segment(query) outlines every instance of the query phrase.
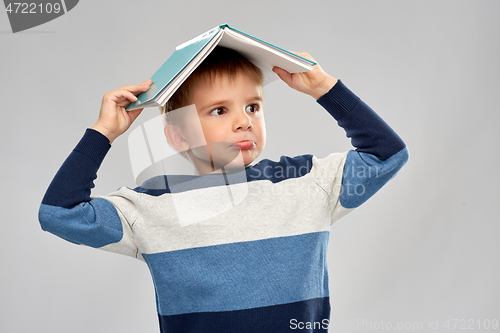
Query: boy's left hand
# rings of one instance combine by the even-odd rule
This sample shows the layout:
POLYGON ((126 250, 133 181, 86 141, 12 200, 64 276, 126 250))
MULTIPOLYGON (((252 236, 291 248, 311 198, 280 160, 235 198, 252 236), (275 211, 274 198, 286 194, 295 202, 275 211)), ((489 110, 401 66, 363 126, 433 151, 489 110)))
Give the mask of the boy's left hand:
MULTIPOLYGON (((311 96, 317 100, 326 93, 337 83, 337 79, 330 76, 316 63, 311 71, 300 73, 294 73, 292 74, 283 69, 278 67, 274 67, 273 70, 287 85, 296 90, 302 92, 311 96)), ((308 53, 304 52, 295 53, 295 54, 313 61, 315 61, 308 53)))

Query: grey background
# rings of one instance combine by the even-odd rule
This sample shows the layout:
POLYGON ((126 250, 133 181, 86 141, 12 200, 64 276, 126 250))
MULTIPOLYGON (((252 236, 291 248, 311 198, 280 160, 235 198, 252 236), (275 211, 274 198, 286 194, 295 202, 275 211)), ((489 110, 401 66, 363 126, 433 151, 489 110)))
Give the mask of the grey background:
MULTIPOLYGON (((500 141, 498 95, 500 89, 499 1, 428 0, 282 1, 107 1, 85 0, 64 16, 23 33, 12 34, 5 11, 0 12, 0 91, 2 104, 0 157, 1 199, 0 332, 158 332, 153 285, 146 265, 133 259, 68 243, 40 230, 37 218, 38 205, 55 172, 83 134, 96 121, 103 93, 149 78, 179 44, 223 22, 288 49, 309 52, 329 74, 339 78, 372 107, 403 137, 411 152, 410 162, 399 175, 371 200, 333 226, 329 251, 332 315, 332 332, 389 331, 387 325, 421 323, 423 329, 403 329, 399 331, 443 331, 446 320, 461 320, 477 330, 484 319, 500 319, 499 201, 498 148, 500 141), (429 322, 438 323, 440 330, 429 329, 429 322)), ((312 153, 322 157, 331 152, 351 149, 343 131, 311 98, 293 91, 281 82, 275 82, 265 89, 268 142, 263 158, 312 153)), ((108 194, 123 185, 134 186, 125 136, 116 140, 99 173, 94 194, 108 194)), ((157 116, 157 109, 146 109, 138 122, 157 116)))

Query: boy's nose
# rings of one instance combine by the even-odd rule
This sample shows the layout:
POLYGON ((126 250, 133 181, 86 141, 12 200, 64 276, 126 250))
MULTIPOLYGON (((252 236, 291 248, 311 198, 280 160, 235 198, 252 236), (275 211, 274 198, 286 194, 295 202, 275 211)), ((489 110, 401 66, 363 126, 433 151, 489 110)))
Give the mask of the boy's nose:
POLYGON ((238 130, 247 130, 251 128, 252 126, 251 120, 247 113, 244 111, 240 113, 239 112, 235 121, 235 129, 238 130))

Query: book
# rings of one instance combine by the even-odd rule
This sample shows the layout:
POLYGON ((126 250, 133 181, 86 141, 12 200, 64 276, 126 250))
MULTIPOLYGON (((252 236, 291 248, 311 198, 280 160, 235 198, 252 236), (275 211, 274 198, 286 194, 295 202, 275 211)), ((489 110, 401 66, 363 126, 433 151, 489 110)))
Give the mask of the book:
POLYGON ((218 45, 237 51, 262 70, 264 77, 264 86, 279 77, 271 70, 275 66, 282 68, 291 73, 310 71, 316 63, 308 59, 302 57, 229 26, 228 24, 222 24, 178 46, 172 54, 151 78, 153 82, 148 91, 137 96, 138 100, 126 107, 126 111, 142 108, 164 106, 168 100, 189 76, 210 53, 218 45))

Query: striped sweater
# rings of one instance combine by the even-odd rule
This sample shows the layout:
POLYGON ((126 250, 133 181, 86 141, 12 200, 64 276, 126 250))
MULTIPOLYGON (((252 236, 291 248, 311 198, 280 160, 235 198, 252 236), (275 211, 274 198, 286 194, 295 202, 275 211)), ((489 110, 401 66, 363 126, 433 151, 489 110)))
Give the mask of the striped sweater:
POLYGON ((356 149, 343 153, 334 153, 321 159, 311 155, 283 157, 278 161, 265 160, 232 174, 217 173, 201 176, 158 176, 133 189, 124 187, 106 196, 92 198, 90 194, 97 171, 110 147, 108 139, 96 131, 89 129, 61 167, 48 188, 39 210, 39 219, 43 229, 71 242, 128 255, 146 262, 151 272, 154 284, 161 332, 287 332, 302 328, 308 332, 328 330, 330 311, 326 253, 331 224, 367 200, 398 172, 408 159, 408 151, 403 141, 378 115, 339 80, 334 87, 317 101, 337 120, 356 149))

